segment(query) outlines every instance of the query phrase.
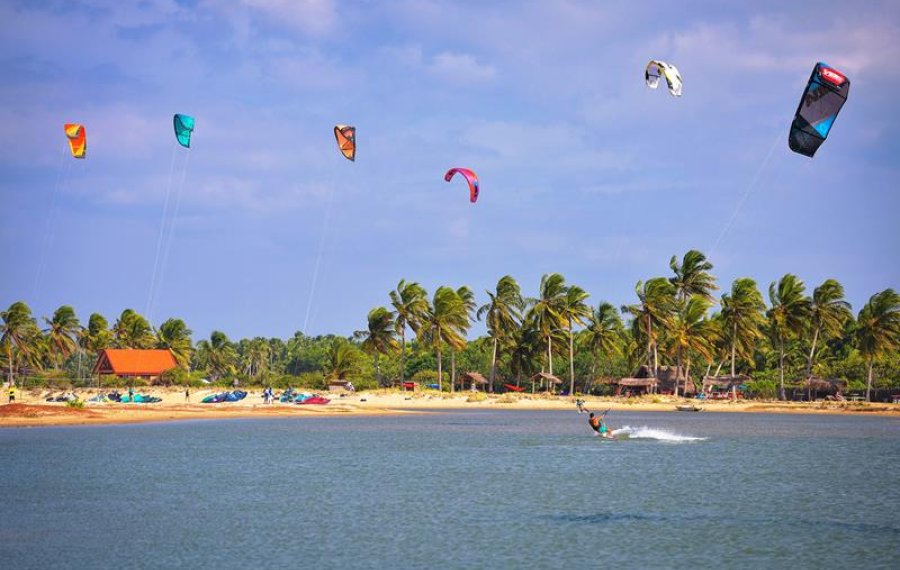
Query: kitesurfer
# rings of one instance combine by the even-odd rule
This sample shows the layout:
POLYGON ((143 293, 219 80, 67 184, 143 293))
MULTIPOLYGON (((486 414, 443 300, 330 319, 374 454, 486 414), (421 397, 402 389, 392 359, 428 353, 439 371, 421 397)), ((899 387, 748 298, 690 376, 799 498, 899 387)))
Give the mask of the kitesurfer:
POLYGON ((608 427, 605 422, 603 415, 597 416, 593 412, 589 412, 589 424, 595 432, 602 437, 608 437, 608 427))

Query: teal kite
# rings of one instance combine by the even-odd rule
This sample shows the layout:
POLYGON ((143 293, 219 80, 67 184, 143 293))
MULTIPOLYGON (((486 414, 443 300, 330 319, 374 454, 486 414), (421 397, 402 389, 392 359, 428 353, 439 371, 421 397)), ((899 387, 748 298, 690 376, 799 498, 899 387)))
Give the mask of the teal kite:
POLYGON ((193 132, 195 122, 193 117, 181 114, 174 114, 174 131, 179 144, 186 148, 190 148, 191 133, 193 132))

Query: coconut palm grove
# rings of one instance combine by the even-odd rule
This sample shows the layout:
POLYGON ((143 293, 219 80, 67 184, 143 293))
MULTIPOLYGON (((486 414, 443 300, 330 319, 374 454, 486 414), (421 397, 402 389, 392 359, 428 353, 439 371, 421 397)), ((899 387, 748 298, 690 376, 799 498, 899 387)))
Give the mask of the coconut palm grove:
POLYGON ((170 348, 179 366, 158 379, 165 384, 201 386, 206 383, 323 389, 330 379, 350 380, 359 388, 397 387, 409 382, 449 392, 461 389, 461 373, 478 372, 489 381, 483 388, 490 392, 507 391, 509 386, 534 390, 534 374, 546 373, 562 380, 560 384, 542 383, 537 390, 576 394, 612 395, 618 379, 634 376, 639 369, 656 378, 661 368, 680 370, 669 391, 689 395, 704 377, 742 376, 741 393, 748 398, 808 399, 811 379, 838 381, 843 392, 863 395, 866 400, 887 400, 900 389, 900 297, 892 288, 873 293, 864 306, 852 308, 838 279, 809 284, 791 273, 767 283, 743 276, 729 285, 717 283, 713 265, 701 251, 692 250, 671 258, 666 274, 636 282, 633 298, 618 305, 605 300, 602 292, 567 281, 561 273, 544 274, 539 284, 520 285, 512 275, 500 276, 495 289, 477 293, 465 285, 443 285, 429 292, 413 279, 401 279, 395 290, 385 292, 384 303, 360 318, 360 328, 350 337, 333 335, 230 339, 222 331, 213 331, 208 338, 194 338, 189 325, 175 315, 157 324, 128 307, 117 316, 96 314, 80 317, 74 307, 65 304, 46 316, 34 315, 25 301, 15 302, 2 312, 2 364, 9 380, 25 386, 86 387, 96 382, 90 371, 97 353, 106 348, 170 348), (478 337, 469 334, 476 322, 483 322, 487 333, 478 337))

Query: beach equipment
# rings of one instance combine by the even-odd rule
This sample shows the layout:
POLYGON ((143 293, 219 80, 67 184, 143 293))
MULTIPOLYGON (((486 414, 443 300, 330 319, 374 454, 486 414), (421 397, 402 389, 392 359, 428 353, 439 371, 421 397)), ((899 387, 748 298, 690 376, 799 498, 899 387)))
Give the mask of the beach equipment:
POLYGON ((508 391, 515 392, 521 392, 525 391, 525 387, 519 387, 511 384, 505 383, 503 385, 508 391))
POLYGON ((657 89, 661 77, 665 78, 671 95, 677 97, 682 96, 682 79, 678 70, 675 66, 662 61, 652 60, 647 65, 645 72, 645 81, 647 86, 652 89, 657 89))
POLYGON ((334 128, 334 134, 340 151, 347 160, 355 161, 356 149, 356 136, 355 138, 356 127, 345 125, 336 125, 334 128))
POLYGON ((85 127, 81 124, 73 123, 65 123, 64 130, 70 146, 71 153, 73 158, 84 159, 86 154, 86 148, 87 144, 85 127))
POLYGON ((702 411, 702 408, 696 406, 692 404, 686 405, 677 405, 676 408, 677 411, 686 412, 697 412, 702 411))
POLYGON ((789 146, 792 151, 812 158, 819 147, 826 139, 838 114, 849 96, 850 80, 842 73, 822 62, 818 62, 812 72, 794 117, 789 134, 789 146))
POLYGON ((173 120, 175 136, 180 145, 186 148, 190 148, 191 136, 194 129, 195 122, 194 117, 182 114, 175 114, 173 120))
POLYGON ((450 182, 454 175, 459 174, 466 179, 470 193, 470 202, 474 204, 477 200, 479 195, 479 181, 477 175, 471 170, 467 168, 452 168, 445 173, 445 181, 450 182))
POLYGON ((314 395, 297 402, 298 404, 311 405, 324 405, 329 403, 330 401, 329 399, 319 396, 314 395))

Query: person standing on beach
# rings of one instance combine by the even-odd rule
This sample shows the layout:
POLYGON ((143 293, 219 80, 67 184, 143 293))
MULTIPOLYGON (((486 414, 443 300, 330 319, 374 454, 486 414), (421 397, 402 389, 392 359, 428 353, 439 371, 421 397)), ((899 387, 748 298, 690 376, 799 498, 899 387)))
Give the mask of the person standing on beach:
POLYGON ((11 404, 15 402, 16 394, 16 390, 17 390, 15 385, 14 382, 10 381, 8 396, 10 405, 11 404))
POLYGON ((585 403, 583 399, 579 398, 577 398, 575 402, 576 404, 578 413, 584 413, 585 411, 584 405, 585 403))
POLYGON ((190 402, 190 387, 188 386, 186 386, 185 391, 185 400, 186 402, 190 402))

